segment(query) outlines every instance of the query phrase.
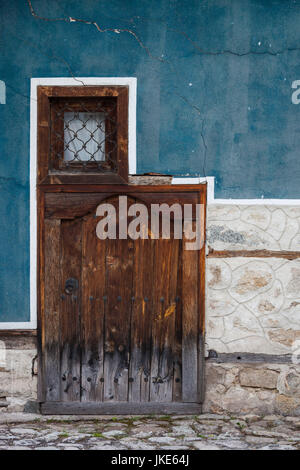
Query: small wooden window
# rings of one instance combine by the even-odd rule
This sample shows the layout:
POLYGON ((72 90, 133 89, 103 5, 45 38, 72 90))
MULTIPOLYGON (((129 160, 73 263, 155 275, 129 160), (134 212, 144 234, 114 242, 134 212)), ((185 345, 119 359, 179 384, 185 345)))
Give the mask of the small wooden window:
POLYGON ((57 86, 53 87, 38 87, 38 137, 39 173, 38 177, 39 183, 85 183, 116 183, 127 182, 128 178, 128 88, 124 86, 88 86, 64 87, 57 86))

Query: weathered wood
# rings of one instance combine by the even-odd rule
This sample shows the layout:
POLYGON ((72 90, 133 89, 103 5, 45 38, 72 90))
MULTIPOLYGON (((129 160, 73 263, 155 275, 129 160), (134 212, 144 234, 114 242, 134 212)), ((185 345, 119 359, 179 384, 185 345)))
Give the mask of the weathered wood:
MULTIPOLYGON (((199 194, 203 195, 204 199, 206 196, 206 184, 190 185, 156 185, 158 186, 152 185, 147 186, 145 185, 117 185, 112 187, 110 184, 91 184, 73 185, 63 186, 54 184, 52 185, 44 185, 40 187, 40 190, 47 193, 82 193, 109 192, 116 195, 121 194, 132 193, 132 197, 136 197, 137 193, 153 194, 153 198, 155 198, 154 194, 161 193, 161 194, 172 193, 175 199, 177 194, 180 194, 180 198, 188 197, 189 193, 194 193, 194 197, 192 201, 200 202, 199 198, 199 194)), ((157 196, 156 203, 161 202, 157 194, 157 196)))
POLYGON ((49 131, 50 123, 50 105, 49 100, 44 91, 44 87, 39 86, 37 89, 37 128, 37 153, 38 159, 37 178, 37 182, 40 183, 46 176, 48 172, 48 159, 50 144, 50 135, 49 131))
POLYGON ((38 364, 37 391, 37 396, 39 401, 43 401, 45 398, 44 375, 44 363, 43 356, 45 345, 45 341, 46 333, 44 321, 45 319, 44 311, 45 303, 45 274, 44 263, 45 259, 44 252, 44 208, 45 196, 43 192, 37 189, 37 239, 38 243, 37 250, 37 350, 39 359, 38 364))
MULTIPOLYGON (((198 262, 198 251, 190 250, 185 249, 187 240, 184 238, 182 257, 182 306, 183 310, 182 315, 182 400, 188 402, 196 402, 198 397, 198 345, 199 323, 198 288, 198 273, 199 269, 198 262)), ((195 231, 195 223, 191 221, 188 228, 186 222, 186 229, 195 231)))
POLYGON ((205 398, 205 337, 203 332, 199 331, 198 340, 198 371, 197 375, 198 391, 198 395, 197 402, 202 404, 205 398))
POLYGON ((61 402, 49 402, 41 404, 41 413, 47 415, 51 414, 56 415, 72 414, 83 415, 109 415, 126 414, 130 415, 135 414, 141 415, 146 414, 190 414, 194 415, 201 414, 202 410, 202 405, 197 403, 146 403, 137 402, 123 403, 111 403, 107 402, 103 403, 93 403, 71 402, 67 403, 61 402))
POLYGON ((207 215, 206 206, 206 187, 205 190, 198 193, 199 199, 199 204, 201 227, 200 225, 202 246, 198 253, 198 308, 199 312, 198 337, 198 371, 197 375, 198 391, 198 402, 203 402, 205 393, 204 387, 205 383, 205 364, 204 360, 205 348, 204 340, 205 336, 205 293, 206 289, 205 270, 205 264, 206 262, 205 257, 206 235, 206 219, 207 215))
POLYGON ((61 224, 59 220, 50 220, 46 219, 45 222, 45 311, 45 318, 44 323, 47 334, 45 338, 44 355, 44 387, 45 399, 48 401, 58 401, 60 398, 60 382, 58 378, 60 375, 60 301, 59 297, 60 287, 60 232, 61 224))
POLYGON ((175 328, 174 340, 173 361, 174 365, 173 388, 173 393, 172 400, 176 402, 177 401, 182 401, 182 342, 183 338, 182 331, 182 278, 183 274, 182 269, 182 255, 183 245, 181 241, 180 243, 178 256, 177 277, 177 290, 175 299, 176 305, 175 328))
POLYGON ((155 241, 154 250, 153 305, 152 338, 151 376, 150 393, 150 401, 160 401, 171 402, 173 393, 174 363, 174 348, 177 287, 177 275, 179 244, 179 240, 169 239, 159 239, 155 241))
POLYGON ((61 391, 61 401, 76 401, 80 400, 80 363, 81 359, 80 342, 80 316, 81 310, 80 306, 81 296, 81 252, 82 230, 82 222, 81 219, 73 221, 61 221, 61 277, 60 303, 61 317, 61 373, 60 377, 61 391), (76 283, 73 289, 68 288, 66 283, 68 279, 74 279, 76 283))
POLYGON ((262 249, 260 250, 215 250, 209 247, 209 253, 207 254, 207 258, 223 258, 242 257, 265 258, 281 258, 291 260, 300 258, 300 251, 289 251, 281 250, 283 251, 269 250, 262 249))
MULTIPOLYGON (((98 204, 115 195, 115 191, 112 190, 112 186, 110 184, 110 192, 102 188, 101 192, 86 193, 83 198, 81 193, 45 193, 45 216, 49 218, 67 218, 71 219, 83 216, 95 210, 98 204)), ((118 186, 118 194, 123 195, 127 195, 138 200, 150 208, 151 203, 168 204, 178 203, 183 204, 195 204, 197 201, 197 194, 190 193, 186 194, 176 193, 164 193, 154 194, 135 192, 133 194, 129 187, 124 187, 122 192, 118 186)), ((171 214, 171 219, 173 218, 173 214, 171 214)))
MULTIPOLYGON (((153 240, 99 240, 96 236, 96 225, 100 219, 94 217, 96 206, 104 200, 117 205, 119 195, 129 195, 128 206, 133 202, 145 202, 148 207, 153 203, 181 204, 205 202, 205 187, 187 187, 187 191, 180 185, 153 187, 143 186, 108 185, 98 186, 82 185, 62 186, 45 189, 41 187, 41 194, 45 194, 46 212, 49 218, 47 224, 51 227, 61 224, 61 279, 59 288, 61 319, 61 372, 58 378, 61 389, 59 398, 43 404, 45 413, 54 404, 65 414, 68 405, 71 412, 87 414, 90 405, 95 404, 94 413, 119 413, 119 404, 124 413, 159 412, 187 412, 201 409, 203 375, 204 371, 202 334, 204 321, 204 250, 184 252, 182 240, 153 240), (78 286, 73 293, 65 293, 65 281, 70 278, 78 279, 78 286), (184 408, 172 407, 184 401, 184 408)), ((39 329, 42 333, 42 346, 43 354, 52 334, 41 308, 39 329)), ((40 305, 53 305, 45 298, 41 288, 40 305)), ((42 228, 40 247, 44 250, 42 228)), ((47 253, 45 258, 52 259, 54 255, 47 253)), ((46 288, 46 298, 50 289, 51 285, 46 288)))
POLYGON ((21 330, 16 329, 12 330, 0 330, 0 334, 1 340, 6 337, 23 337, 25 338, 34 337, 34 339, 37 335, 37 330, 21 330))
POLYGON ((126 87, 122 86, 106 86, 86 85, 84 86, 45 86, 41 87, 44 93, 49 97, 65 97, 69 98, 78 97, 87 97, 91 98, 98 97, 109 97, 113 96, 117 97, 126 87))
POLYGON ((131 351, 129 377, 129 400, 136 402, 140 401, 145 402, 149 401, 150 397, 150 378, 151 356, 151 330, 153 318, 153 261, 153 251, 154 241, 149 239, 139 239, 134 242, 133 288, 132 314, 131 329, 131 351))
POLYGON ((106 242, 97 238, 96 233, 96 225, 98 221, 92 215, 83 219, 82 238, 82 299, 81 322, 82 349, 81 364, 81 401, 103 401, 103 360, 104 326, 104 308, 105 304, 103 298, 105 291, 105 268, 106 242))
POLYGON ((91 172, 87 174, 76 174, 71 172, 67 175, 65 171, 61 170, 59 171, 57 170, 52 172, 43 179, 40 184, 43 185, 70 185, 68 184, 76 185, 91 184, 95 185, 100 184, 106 184, 115 185, 126 184, 126 180, 125 180, 119 175, 115 173, 109 172, 102 173, 100 172, 97 174, 91 172))
POLYGON ((104 363, 104 401, 126 401, 128 398, 128 373, 130 350, 130 318, 132 287, 133 249, 133 243, 131 239, 121 240, 106 240, 106 287, 107 307, 105 311, 105 330, 104 363))
POLYGON ((95 184, 99 183, 116 184, 126 183, 128 179, 128 86, 122 86, 53 86, 38 86, 38 181, 39 185, 56 184, 95 184), (107 107, 110 100, 112 106, 116 102, 117 113, 116 132, 117 139, 116 146, 116 152, 110 153, 110 157, 116 159, 117 171, 101 171, 96 168, 93 173, 94 162, 88 163, 91 174, 83 171, 79 174, 75 174, 66 170, 63 160, 58 160, 57 155, 63 153, 63 135, 64 129, 63 120, 54 119, 53 109, 61 107, 67 99, 69 109, 73 107, 76 110, 80 109, 78 102, 78 98, 85 103, 84 109, 93 109, 95 99, 98 103, 102 97, 103 106, 107 107), (61 135, 62 139, 52 139, 53 135, 61 135), (52 112, 52 129, 49 121, 52 112), (50 174, 54 169, 57 174, 50 174))
POLYGON ((128 99, 128 87, 124 87, 120 89, 117 101, 117 166, 117 172, 127 183, 128 179, 128 99))
POLYGON ((242 352, 230 353, 217 353, 211 350, 209 352, 209 357, 205 358, 205 362, 212 363, 266 363, 264 364, 273 363, 277 364, 286 363, 292 363, 292 354, 280 355, 275 355, 255 353, 246 353, 242 352))

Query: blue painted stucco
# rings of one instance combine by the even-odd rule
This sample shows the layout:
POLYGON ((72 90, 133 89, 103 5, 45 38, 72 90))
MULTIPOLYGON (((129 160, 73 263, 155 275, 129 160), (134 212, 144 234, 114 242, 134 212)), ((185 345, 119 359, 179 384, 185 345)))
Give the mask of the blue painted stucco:
POLYGON ((300 78, 300 0, 132 0, 112 0, 105 2, 98 0, 32 0, 32 5, 39 16, 58 21, 45 21, 32 16, 27 0, 0 0, 1 41, 0 79, 6 83, 6 104, 0 104, 0 217, 1 223, 0 238, 1 254, 0 277, 0 321, 25 321, 29 319, 29 150, 30 77, 84 76, 135 76, 138 80, 137 131, 138 173, 151 171, 186 176, 216 176, 216 198, 300 198, 300 107, 291 103, 292 82, 300 78), (127 29, 133 32, 99 32, 94 25, 68 20, 71 18, 95 21, 102 28, 127 29))

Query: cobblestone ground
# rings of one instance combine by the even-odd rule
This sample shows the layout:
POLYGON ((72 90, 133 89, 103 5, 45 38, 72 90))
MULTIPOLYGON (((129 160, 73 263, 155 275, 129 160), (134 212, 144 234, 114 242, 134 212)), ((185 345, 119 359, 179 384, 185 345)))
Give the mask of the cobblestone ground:
POLYGON ((207 414, 198 416, 160 416, 102 417, 46 416, 23 414, 14 415, 10 414, 0 414, 0 450, 21 450, 25 449, 48 450, 159 450, 245 450, 250 449, 271 450, 275 449, 290 450, 300 450, 300 418, 272 416, 261 417, 250 415, 239 418, 228 416, 207 414))

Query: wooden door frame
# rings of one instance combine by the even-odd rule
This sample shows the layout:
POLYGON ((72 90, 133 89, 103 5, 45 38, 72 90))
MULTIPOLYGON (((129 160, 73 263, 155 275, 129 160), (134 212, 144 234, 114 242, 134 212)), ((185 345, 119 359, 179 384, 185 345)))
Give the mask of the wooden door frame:
MULTIPOLYGON (((197 203, 205 205, 206 210, 207 184, 187 185, 160 185, 156 186, 134 185, 57 185, 39 184, 37 190, 37 219, 38 224, 37 249, 37 331, 38 357, 38 401, 41 405, 42 414, 132 414, 155 413, 180 413, 194 414, 201 413, 204 390, 204 344, 205 322, 205 232, 203 247, 197 251, 198 257, 198 307, 199 313, 198 340, 198 353, 199 357, 198 364, 199 369, 198 376, 201 380, 199 394, 199 403, 186 403, 182 402, 162 403, 106 402, 93 403, 71 402, 50 402, 44 403, 43 378, 44 369, 43 362, 43 353, 45 341, 45 321, 44 303, 45 295, 44 291, 45 283, 44 235, 45 201, 46 194, 73 193, 81 193, 86 194, 91 193, 108 194, 109 196, 118 195, 138 196, 139 193, 167 194, 174 193, 197 193, 197 203)), ((204 231, 206 226, 206 211, 205 209, 203 223, 204 231)))

